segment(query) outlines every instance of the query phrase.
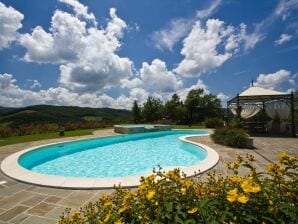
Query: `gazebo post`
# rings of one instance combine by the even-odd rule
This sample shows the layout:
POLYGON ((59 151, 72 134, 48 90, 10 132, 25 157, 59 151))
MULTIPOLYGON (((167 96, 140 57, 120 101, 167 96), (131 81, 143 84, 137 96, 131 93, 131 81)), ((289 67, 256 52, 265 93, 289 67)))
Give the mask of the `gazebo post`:
POLYGON ((227 101, 226 110, 226 127, 228 124, 228 109, 229 103, 227 101))
POLYGON ((267 123, 265 120, 265 115, 266 111, 265 106, 265 101, 262 101, 262 109, 263 115, 262 113, 263 122, 262 127, 263 125, 263 130, 266 134, 268 132, 267 123))
POLYGON ((236 112, 237 118, 239 116, 240 118, 241 114, 242 113, 238 114, 239 112, 240 103, 239 100, 239 94, 237 94, 237 114, 236 112))
POLYGON ((294 94, 295 93, 291 92, 291 111, 292 117, 291 115, 292 121, 292 136, 295 137, 296 137, 295 123, 294 114, 294 94))

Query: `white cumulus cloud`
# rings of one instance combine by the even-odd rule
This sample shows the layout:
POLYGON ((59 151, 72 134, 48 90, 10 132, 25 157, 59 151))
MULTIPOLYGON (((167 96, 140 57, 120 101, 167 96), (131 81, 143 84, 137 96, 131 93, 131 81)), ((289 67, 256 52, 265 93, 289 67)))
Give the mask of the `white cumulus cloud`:
POLYGON ((280 70, 274 73, 264 74, 259 74, 255 83, 253 84, 256 86, 257 86, 270 89, 278 90, 280 89, 282 84, 286 84, 294 86, 298 85, 297 84, 295 78, 296 80, 296 76, 295 74, 291 74, 291 72, 283 69, 280 70))
POLYGON ((188 36, 184 39, 183 43, 183 47, 181 53, 185 58, 182 60, 174 71, 183 76, 188 77, 194 77, 211 70, 215 69, 223 64, 227 60, 236 52, 238 51, 241 43, 243 39, 243 35, 245 34, 245 26, 241 25, 238 29, 232 26, 226 26, 223 21, 216 19, 209 19, 206 23, 205 27, 198 21, 196 22, 188 36), (219 50, 220 46, 225 46, 224 50, 221 51, 219 50))
POLYGON ((225 94, 221 92, 217 94, 217 98, 221 101, 221 104, 224 108, 226 105, 226 103, 229 98, 229 96, 225 95, 225 94))
MULTIPOLYGON (((95 26, 88 26, 86 22, 79 16, 75 16, 69 13, 58 10, 55 11, 52 17, 49 32, 45 31, 42 27, 38 26, 34 28, 31 34, 24 34, 20 39, 20 43, 27 49, 24 59, 29 62, 46 63, 51 63, 60 65, 60 74, 59 83, 64 87, 73 91, 84 92, 104 92, 111 88, 121 84, 121 80, 132 76, 133 63, 128 58, 118 56, 117 53, 121 46, 120 40, 123 36, 124 31, 127 27, 126 23, 116 15, 116 9, 110 8, 110 19, 105 28, 98 28, 95 26)), ((87 8, 76 1, 72 0, 62 0, 64 2, 73 6, 77 14, 93 20, 93 14, 87 14, 87 8)))
POLYGON ((56 10, 52 18, 50 32, 46 32, 40 25, 34 28, 31 34, 23 34, 20 39, 21 45, 26 48, 27 51, 24 57, 25 60, 30 62, 47 63, 65 63, 65 62, 78 60, 82 51, 86 46, 86 42, 85 40, 87 31, 86 28, 86 23, 82 21, 68 13, 56 10))
POLYGON ((136 89, 139 93, 141 88, 146 92, 142 92, 142 95, 146 96, 150 95, 152 96, 161 98, 163 100, 167 100, 174 92, 179 91, 183 88, 183 83, 181 79, 173 72, 167 69, 166 63, 159 59, 154 59, 151 64, 147 63, 148 62, 143 62, 141 67, 136 76, 131 79, 126 79, 122 80, 122 87, 125 87, 131 89, 130 96, 136 89))
POLYGON ((24 18, 23 14, 19 12, 13 8, 11 6, 7 7, 1 2, 0 3, 0 50, 4 48, 8 48, 10 44, 18 38, 18 30, 22 27, 22 23, 21 22, 24 18))
POLYGON ((201 79, 198 79, 197 83, 186 88, 183 88, 178 91, 177 92, 182 101, 186 100, 187 96, 190 91, 190 90, 195 89, 199 89, 199 88, 204 90, 204 93, 208 94, 210 93, 207 86, 205 85, 201 79))
POLYGON ((149 91, 162 92, 173 92, 178 89, 182 88, 183 84, 181 80, 176 77, 174 73, 168 70, 165 62, 160 60, 161 59, 154 59, 151 64, 151 65, 146 62, 143 62, 142 67, 140 70, 140 77, 142 81, 143 85, 143 88, 149 91))
POLYGON ((58 0, 61 2, 67 4, 72 7, 77 17, 82 17, 93 22, 95 26, 96 24, 97 26, 97 22, 95 17, 93 13, 88 13, 88 8, 89 7, 85 6, 78 1, 76 0, 58 0))

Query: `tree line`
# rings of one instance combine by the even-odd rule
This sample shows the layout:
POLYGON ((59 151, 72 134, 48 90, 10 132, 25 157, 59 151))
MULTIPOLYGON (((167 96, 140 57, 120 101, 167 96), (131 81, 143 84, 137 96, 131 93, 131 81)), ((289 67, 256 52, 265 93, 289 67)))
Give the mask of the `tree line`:
POLYGON ((159 98, 149 97, 147 99, 143 104, 144 105, 139 105, 137 101, 134 101, 132 108, 132 112, 133 120, 136 123, 148 122, 151 123, 164 119, 168 120, 172 123, 179 124, 186 124, 190 125, 203 122, 207 118, 224 118, 224 111, 219 100, 216 95, 210 94, 206 94, 203 89, 199 88, 190 90, 184 102, 181 100, 177 94, 173 94, 170 100, 163 103, 159 98))

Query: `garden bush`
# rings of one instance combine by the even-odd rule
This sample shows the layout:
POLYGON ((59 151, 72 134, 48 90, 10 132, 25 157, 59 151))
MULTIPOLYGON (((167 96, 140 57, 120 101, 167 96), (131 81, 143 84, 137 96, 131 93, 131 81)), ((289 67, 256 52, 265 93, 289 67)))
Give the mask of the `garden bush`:
POLYGON ((257 172, 253 164, 254 160, 253 156, 248 155, 244 158, 239 156, 235 162, 227 164, 227 169, 229 169, 229 175, 225 176, 217 175, 214 172, 209 174, 207 180, 202 181, 198 178, 192 179, 186 177, 179 169, 175 169, 166 173, 160 169, 153 172, 153 174, 145 178, 141 178, 140 185, 136 190, 123 189, 119 185, 114 193, 110 195, 104 194, 100 195, 97 201, 89 204, 77 211, 72 211, 68 209, 62 214, 58 223, 63 224, 86 223, 113 223, 117 224, 124 223, 204 223, 297 223, 298 218, 297 209, 297 203, 298 199, 297 194, 298 189, 297 176, 297 165, 298 157, 293 157, 284 152, 280 156, 278 164, 268 164, 266 173, 261 173, 257 172), (241 177, 238 173, 238 168, 246 168, 247 173, 241 177))
POLYGON ((243 148, 247 147, 247 143, 249 138, 249 136, 246 131, 242 129, 232 128, 219 128, 221 129, 216 129, 214 132, 211 136, 215 143, 221 144, 233 147, 242 148, 243 148))
POLYGON ((212 118, 206 118, 204 122, 206 128, 219 128, 224 126, 224 122, 223 120, 219 118, 214 117, 212 118))

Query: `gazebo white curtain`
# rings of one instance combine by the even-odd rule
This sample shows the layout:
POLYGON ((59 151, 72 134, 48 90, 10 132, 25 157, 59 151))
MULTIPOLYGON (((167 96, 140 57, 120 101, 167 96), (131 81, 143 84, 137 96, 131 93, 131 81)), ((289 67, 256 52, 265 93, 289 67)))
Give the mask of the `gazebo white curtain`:
POLYGON ((289 118, 291 111, 289 106, 286 102, 282 101, 272 101, 274 102, 269 102, 265 104, 265 110, 268 115, 271 119, 274 119, 277 114, 281 120, 286 120, 289 118))
MULTIPOLYGON (((252 104, 250 105, 241 105, 241 109, 242 108, 240 116, 245 119, 247 119, 254 116, 261 110, 261 106, 256 104, 252 104)), ((237 105, 235 104, 231 104, 229 108, 235 116, 237 113, 237 105)))

